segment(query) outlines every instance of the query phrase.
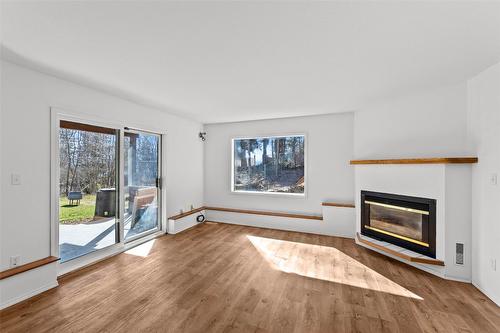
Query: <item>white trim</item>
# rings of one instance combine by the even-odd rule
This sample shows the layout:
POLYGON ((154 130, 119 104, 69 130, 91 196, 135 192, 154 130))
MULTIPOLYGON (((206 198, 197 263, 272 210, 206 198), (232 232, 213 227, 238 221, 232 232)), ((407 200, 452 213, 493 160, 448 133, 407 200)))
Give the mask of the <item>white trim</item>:
POLYGON ((167 230, 168 234, 176 234, 200 224, 205 223, 203 222, 198 222, 196 219, 200 214, 205 216, 205 221, 207 216, 205 210, 203 210, 196 213, 191 214, 182 218, 174 220, 170 219, 168 221, 168 226, 167 230))
POLYGON ((8 300, 0 305, 0 310, 4 309, 8 307, 16 304, 39 294, 48 290, 58 287, 58 283, 56 279, 54 282, 45 285, 30 291, 14 298, 8 300))
POLYGON ((166 148, 167 138, 167 131, 162 131, 161 134, 161 177, 160 181, 161 181, 160 187, 161 191, 160 190, 161 196, 160 194, 161 204, 161 226, 160 231, 166 234, 167 230, 168 219, 167 212, 167 186, 166 182, 167 178, 167 152, 166 148))
POLYGON ((119 221, 118 225, 119 231, 119 238, 120 242, 123 242, 125 238, 124 225, 124 203, 125 203, 123 190, 124 178, 124 131, 120 129, 119 136, 119 163, 118 168, 119 174, 118 181, 119 179, 118 190, 118 196, 119 194, 118 203, 119 208, 118 211, 118 217, 119 221))
POLYGON ((304 132, 290 132, 292 133, 280 134, 268 134, 270 133, 264 134, 259 134, 248 136, 236 136, 231 139, 233 140, 244 140, 253 139, 274 138, 279 138, 295 136, 302 136, 306 137, 308 135, 304 132))
POLYGON ((125 244, 120 242, 98 251, 95 251, 83 256, 74 259, 58 265, 57 277, 71 272, 78 269, 93 265, 99 262, 124 252, 130 249, 156 238, 166 234, 162 231, 157 231, 157 232, 147 235, 138 239, 136 239, 125 244))
POLYGON ((154 234, 161 231, 161 222, 162 221, 158 220, 158 225, 156 228, 148 230, 145 231, 130 237, 131 238, 125 239, 124 238, 124 243, 126 244, 133 243, 133 242, 149 235, 154 234))
MULTIPOLYGON (((81 114, 68 111, 55 107, 51 107, 51 174, 50 183, 51 191, 50 195, 51 209, 51 221, 50 236, 51 242, 50 247, 51 255, 60 258, 59 243, 59 199, 60 194, 58 185, 60 181, 59 131, 60 127, 59 122, 62 120, 77 122, 87 124, 114 129, 120 132, 123 132, 121 125, 115 122, 104 120, 100 117, 88 114, 81 114)), ((121 212, 118 208, 118 213, 115 217, 115 223, 120 226, 120 231, 122 228, 121 212)), ((122 155, 122 143, 118 135, 118 143, 119 147, 117 152, 120 159, 122 155)), ((117 184, 117 195, 121 196, 121 184, 117 184)), ((120 243, 123 240, 120 238, 116 243, 110 246, 120 243)), ((119 182, 122 176, 119 175, 119 182)), ((62 265, 59 261, 58 265, 62 265)), ((75 260, 77 258, 69 260, 75 260)))
POLYGON ((167 217, 166 206, 166 188, 164 179, 166 179, 166 151, 164 147, 166 140, 166 130, 156 129, 138 124, 125 123, 121 121, 113 121, 101 117, 95 114, 75 111, 70 111, 57 107, 50 107, 51 121, 51 155, 50 200, 51 204, 50 243, 50 252, 52 256, 60 257, 59 248, 59 201, 55 199, 59 197, 59 149, 59 121, 64 120, 78 122, 103 127, 111 128, 119 131, 119 145, 118 149, 119 161, 119 173, 117 191, 119 208, 115 218, 120 230, 119 241, 107 247, 68 261, 64 263, 57 262, 58 275, 64 274, 74 270, 91 264, 122 252, 142 243, 165 233, 167 217), (124 173, 124 156, 123 152, 124 144, 124 127, 143 128, 150 128, 143 131, 153 133, 160 136, 161 144, 160 161, 162 184, 160 192, 161 208, 159 225, 159 229, 136 239, 131 240, 125 245, 125 241, 123 223, 123 212, 124 202, 123 195, 124 173))
MULTIPOLYGON (((121 233, 120 238, 125 243, 129 243, 153 233, 164 230, 163 227, 163 206, 164 190, 162 184, 160 184, 157 190, 157 203, 158 201, 157 215, 158 223, 156 228, 148 230, 139 234, 135 235, 128 239, 125 238, 124 229, 120 223, 120 229, 121 233)), ((139 135, 144 135, 155 136, 158 138, 157 165, 157 179, 158 177, 163 184, 163 163, 164 163, 163 156, 163 140, 164 134, 149 131, 126 128, 122 131, 125 138, 125 133, 131 133, 139 135)), ((122 163, 120 170, 122 173, 121 184, 124 184, 124 154, 120 154, 120 163, 122 163)), ((120 210, 123 214, 124 202, 124 186, 120 186, 121 190, 120 192, 121 198, 120 202, 121 208, 120 210)), ((122 217, 124 220, 124 215, 122 217)))
POLYGON ((274 196, 278 196, 282 197, 287 196, 293 198, 302 199, 306 198, 305 190, 304 193, 297 193, 277 192, 269 192, 249 191, 231 191, 231 194, 240 195, 261 195, 274 196))
POLYGON ((59 231, 58 233, 59 223, 58 219, 59 213, 59 204, 55 198, 59 198, 59 186, 57 185, 59 182, 59 137, 58 133, 59 125, 59 116, 57 110, 53 108, 50 108, 51 124, 50 143, 50 171, 51 169, 50 178, 50 223, 50 244, 49 246, 51 255, 55 257, 59 258, 59 231))
POLYGON ((457 277, 449 276, 445 275, 444 278, 445 279, 453 281, 461 282, 466 283, 471 283, 471 279, 465 279, 457 277))
POLYGON ((308 176, 307 172, 308 168, 308 137, 307 133, 303 132, 303 133, 284 134, 274 135, 267 135, 241 136, 232 137, 230 140, 230 148, 231 152, 230 157, 230 193, 238 195, 262 195, 284 197, 303 199, 307 199, 308 185, 308 176), (235 140, 274 138, 292 137, 294 136, 300 136, 304 137, 304 192, 302 193, 269 192, 249 191, 240 190, 238 191, 234 190, 234 144, 235 140))
POLYGON ((478 284, 473 281, 470 283, 475 287, 482 293, 491 300, 499 307, 500 307, 500 298, 498 298, 498 299, 489 293, 487 292, 482 288, 478 286, 478 284))
POLYGON ((123 131, 127 127, 131 128, 132 130, 136 130, 138 128, 148 128, 142 131, 152 133, 159 135, 163 135, 167 134, 166 130, 148 126, 138 124, 136 125, 131 124, 129 121, 113 120, 100 116, 100 112, 73 111, 61 107, 55 106, 51 106, 50 109, 52 114, 59 116, 65 120, 77 122, 81 122, 97 126, 106 127, 116 129, 123 131))
POLYGON ((58 118, 58 120, 64 120, 83 123, 96 126, 110 128, 118 130, 123 130, 124 125, 119 122, 110 120, 106 118, 103 118, 96 114, 90 113, 86 113, 73 111, 69 111, 66 109, 62 109, 58 107, 51 107, 51 113, 56 115, 58 118))
POLYGON ((269 216, 246 214, 236 212, 214 211, 207 209, 206 222, 212 222, 246 226, 274 230, 282 230, 317 235, 331 236, 352 239, 352 237, 338 236, 331 228, 332 224, 328 225, 328 221, 285 217, 281 216, 269 216))

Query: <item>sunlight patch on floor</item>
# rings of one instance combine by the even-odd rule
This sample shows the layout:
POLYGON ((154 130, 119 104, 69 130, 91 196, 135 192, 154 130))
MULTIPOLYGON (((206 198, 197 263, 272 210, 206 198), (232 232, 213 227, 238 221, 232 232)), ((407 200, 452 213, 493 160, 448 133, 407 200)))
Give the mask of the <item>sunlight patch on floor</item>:
POLYGON ((127 254, 143 257, 147 257, 152 249, 155 242, 155 239, 152 240, 137 246, 125 252, 127 254))
POLYGON ((291 273, 306 277, 328 281, 381 292, 422 300, 424 299, 396 283, 335 248, 325 246, 295 242, 255 236, 247 235, 248 239, 271 266, 273 268, 287 273, 291 273))

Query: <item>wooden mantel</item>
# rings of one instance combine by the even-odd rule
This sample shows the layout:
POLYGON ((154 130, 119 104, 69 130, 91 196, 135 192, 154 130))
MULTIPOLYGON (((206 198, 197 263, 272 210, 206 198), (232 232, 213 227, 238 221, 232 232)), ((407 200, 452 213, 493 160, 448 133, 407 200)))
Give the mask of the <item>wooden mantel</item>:
POLYGON ((380 159, 358 160, 351 160, 350 163, 351 165, 374 164, 463 164, 478 163, 478 157, 441 157, 439 158, 416 158, 394 159, 380 159))

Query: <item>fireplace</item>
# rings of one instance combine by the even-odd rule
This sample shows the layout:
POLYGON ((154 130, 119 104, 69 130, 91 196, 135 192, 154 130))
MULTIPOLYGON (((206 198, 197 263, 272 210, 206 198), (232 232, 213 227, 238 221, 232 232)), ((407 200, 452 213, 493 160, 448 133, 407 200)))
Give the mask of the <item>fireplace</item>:
POLYGON ((377 239, 391 243, 418 253, 434 258, 436 257, 436 200, 424 198, 414 197, 383 193, 365 191, 361 191, 361 234, 377 239))

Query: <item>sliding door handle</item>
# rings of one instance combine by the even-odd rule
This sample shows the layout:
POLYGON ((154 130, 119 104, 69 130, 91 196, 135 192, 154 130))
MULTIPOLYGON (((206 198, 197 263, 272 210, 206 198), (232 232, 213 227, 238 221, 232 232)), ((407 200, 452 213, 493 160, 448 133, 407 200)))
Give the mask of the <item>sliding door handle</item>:
POLYGON ((158 189, 162 189, 162 179, 163 178, 159 177, 157 178, 156 179, 156 186, 158 189))

